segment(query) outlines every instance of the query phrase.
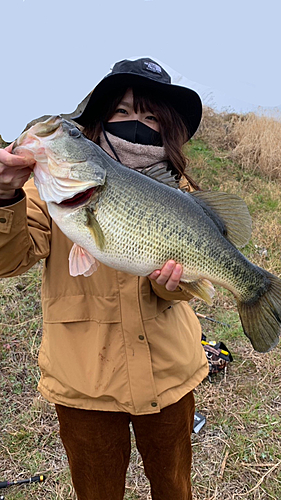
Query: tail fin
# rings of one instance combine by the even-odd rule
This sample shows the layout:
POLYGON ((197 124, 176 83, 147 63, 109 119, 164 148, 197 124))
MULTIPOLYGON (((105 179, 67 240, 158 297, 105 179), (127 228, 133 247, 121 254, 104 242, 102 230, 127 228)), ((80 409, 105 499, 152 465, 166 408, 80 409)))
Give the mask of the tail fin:
POLYGON ((250 340, 255 350, 259 352, 268 352, 278 344, 281 331, 281 279, 263 270, 270 284, 266 292, 255 302, 251 301, 247 303, 237 301, 238 310, 243 328, 246 335, 250 340))

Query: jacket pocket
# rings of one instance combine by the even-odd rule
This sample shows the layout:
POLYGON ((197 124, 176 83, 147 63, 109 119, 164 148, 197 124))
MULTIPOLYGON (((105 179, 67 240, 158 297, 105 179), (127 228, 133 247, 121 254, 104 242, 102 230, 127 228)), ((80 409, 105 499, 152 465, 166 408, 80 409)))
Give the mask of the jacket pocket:
POLYGON ((105 297, 89 295, 64 296, 60 297, 44 298, 42 303, 43 311, 43 316, 45 323, 62 323, 82 321, 95 321, 99 323, 121 323, 121 318, 119 296, 117 295, 105 297))

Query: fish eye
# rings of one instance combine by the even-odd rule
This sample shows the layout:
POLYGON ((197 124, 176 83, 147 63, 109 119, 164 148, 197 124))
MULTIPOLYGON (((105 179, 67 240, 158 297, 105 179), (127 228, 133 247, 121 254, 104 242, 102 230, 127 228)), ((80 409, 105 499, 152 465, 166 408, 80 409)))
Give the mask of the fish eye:
POLYGON ((76 137, 77 138, 81 136, 81 133, 78 128, 74 128, 69 130, 69 135, 73 137, 76 137))

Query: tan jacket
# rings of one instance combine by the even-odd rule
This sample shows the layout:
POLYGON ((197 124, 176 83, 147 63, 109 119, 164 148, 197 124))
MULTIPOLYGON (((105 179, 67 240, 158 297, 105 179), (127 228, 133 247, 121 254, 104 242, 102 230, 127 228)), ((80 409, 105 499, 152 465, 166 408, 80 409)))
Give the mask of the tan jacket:
POLYGON ((48 401, 78 408, 128 412, 134 414, 158 413, 161 408, 176 402, 188 392, 196 387, 209 372, 205 354, 201 344, 201 328, 198 320, 186 301, 191 297, 180 290, 171 292, 146 278, 133 276, 107 267, 101 264, 91 277, 70 277, 68 269, 68 255, 72 244, 50 218, 45 204, 40 199, 32 180, 25 185, 26 197, 13 205, 0 209, 0 277, 15 276, 26 271, 40 259, 45 259, 42 284, 43 336, 39 356, 41 375, 38 389, 48 401))

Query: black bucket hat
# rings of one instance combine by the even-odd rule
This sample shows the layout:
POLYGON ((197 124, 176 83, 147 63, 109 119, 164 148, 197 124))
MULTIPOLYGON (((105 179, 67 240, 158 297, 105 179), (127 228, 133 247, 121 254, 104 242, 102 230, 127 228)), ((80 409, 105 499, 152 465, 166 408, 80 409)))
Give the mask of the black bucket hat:
POLYGON ((114 65, 111 72, 102 79, 92 92, 86 105, 82 113, 72 119, 81 125, 85 126, 94 119, 99 117, 99 113, 108 99, 112 94, 112 90, 117 90, 126 87, 128 88, 135 85, 140 86, 151 91, 155 91, 157 97, 169 102, 181 117, 188 130, 189 138, 193 136, 197 129, 200 123, 202 115, 202 103, 200 97, 194 90, 184 87, 172 84, 170 75, 157 63, 149 58, 143 58, 132 61, 130 60, 122 60, 114 65))

